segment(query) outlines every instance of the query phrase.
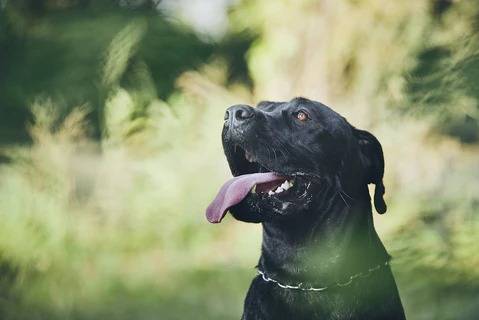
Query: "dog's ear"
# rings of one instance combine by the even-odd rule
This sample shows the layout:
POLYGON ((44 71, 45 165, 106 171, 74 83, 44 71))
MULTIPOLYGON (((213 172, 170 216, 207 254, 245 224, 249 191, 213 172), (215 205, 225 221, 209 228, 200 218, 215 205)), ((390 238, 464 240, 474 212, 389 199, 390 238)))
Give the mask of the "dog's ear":
POLYGON ((366 182, 375 184, 374 201, 374 205, 378 213, 382 214, 386 212, 387 208, 386 204, 383 198, 385 192, 385 188, 383 183, 384 167, 384 158, 381 145, 375 136, 366 131, 354 128, 354 133, 358 141, 360 151, 361 163, 365 171, 365 176, 366 182))

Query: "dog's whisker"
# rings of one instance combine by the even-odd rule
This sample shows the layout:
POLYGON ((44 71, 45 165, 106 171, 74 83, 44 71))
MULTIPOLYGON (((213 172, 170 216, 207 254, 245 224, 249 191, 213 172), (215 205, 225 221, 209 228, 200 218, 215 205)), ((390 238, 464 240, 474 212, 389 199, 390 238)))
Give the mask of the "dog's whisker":
POLYGON ((341 191, 339 189, 337 192, 347 207, 350 209, 350 205, 348 203, 344 198, 341 191))
POLYGON ((271 150, 267 145, 263 145, 267 152, 268 156, 268 162, 271 162, 272 160, 271 154, 271 150))
POLYGON ((339 191, 342 192, 343 195, 347 196, 350 200, 354 200, 354 198, 349 195, 342 189, 339 191))
POLYGON ((275 159, 273 160, 277 161, 278 157, 277 157, 275 149, 272 149, 273 153, 275 159))

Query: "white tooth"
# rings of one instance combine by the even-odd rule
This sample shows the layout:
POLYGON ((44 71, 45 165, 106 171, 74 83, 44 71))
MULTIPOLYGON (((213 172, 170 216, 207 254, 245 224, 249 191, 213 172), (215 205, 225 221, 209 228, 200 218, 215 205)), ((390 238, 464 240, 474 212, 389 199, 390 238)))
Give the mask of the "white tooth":
POLYGON ((251 190, 251 193, 255 194, 256 192, 256 186, 255 184, 251 190))
POLYGON ((268 193, 269 196, 273 195, 274 193, 271 189, 268 193))
POLYGON ((279 187, 275 190, 275 193, 279 193, 284 191, 284 190, 281 186, 279 187))
POLYGON ((284 190, 288 190, 291 186, 290 187, 289 181, 286 180, 281 186, 284 190))

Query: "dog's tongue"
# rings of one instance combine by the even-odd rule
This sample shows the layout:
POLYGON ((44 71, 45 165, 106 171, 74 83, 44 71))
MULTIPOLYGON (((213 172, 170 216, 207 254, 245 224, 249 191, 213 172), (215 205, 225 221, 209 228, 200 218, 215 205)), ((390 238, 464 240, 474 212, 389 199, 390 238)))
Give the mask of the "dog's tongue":
POLYGON ((267 173, 261 173, 247 174, 235 177, 227 181, 221 188, 215 198, 208 207, 206 211, 206 217, 209 222, 214 223, 220 223, 228 209, 237 204, 244 199, 253 187, 255 185, 285 179, 271 172, 267 173))

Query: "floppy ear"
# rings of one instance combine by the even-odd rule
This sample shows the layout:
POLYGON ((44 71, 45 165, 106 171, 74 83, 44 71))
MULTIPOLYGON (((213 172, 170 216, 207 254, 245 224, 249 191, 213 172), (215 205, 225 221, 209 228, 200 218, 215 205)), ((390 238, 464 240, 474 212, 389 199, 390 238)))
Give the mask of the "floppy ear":
POLYGON ((383 183, 384 167, 384 158, 381 145, 375 136, 366 131, 354 128, 354 133, 358 140, 360 151, 361 162, 365 171, 366 182, 375 184, 374 201, 374 205, 378 213, 382 214, 386 212, 387 208, 386 204, 383 198, 385 192, 385 188, 383 183))

